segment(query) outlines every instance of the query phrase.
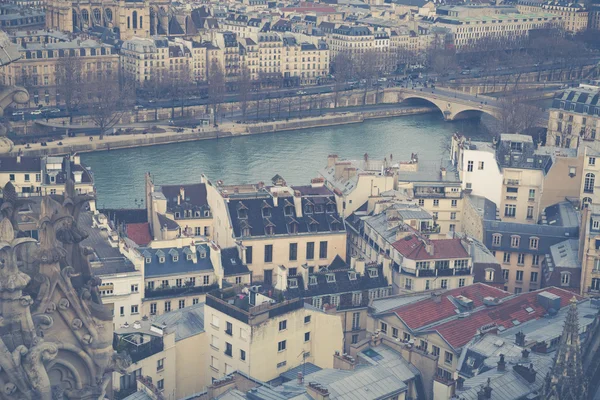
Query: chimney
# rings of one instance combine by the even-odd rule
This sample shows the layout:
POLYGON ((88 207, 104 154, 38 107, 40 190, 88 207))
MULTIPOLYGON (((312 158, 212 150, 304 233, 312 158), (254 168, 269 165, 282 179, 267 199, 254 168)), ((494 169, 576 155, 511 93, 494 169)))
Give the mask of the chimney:
POLYGON ((525 345, 525 334, 521 331, 520 331, 515 334, 515 343, 517 346, 524 347, 525 345))
POLYGON ((297 190, 294 190, 293 204, 294 204, 295 213, 298 218, 302 218, 303 216, 302 201, 301 192, 297 190))
POLYGON ((457 390, 462 390, 464 386, 464 383, 465 379, 459 376, 457 380, 456 379, 457 387, 456 385, 457 390))
POLYGON ((302 386, 304 381, 303 373, 302 372, 298 372, 297 377, 297 381, 298 385, 302 386))
POLYGON ((514 371, 518 373, 521 377, 531 384, 535 383, 537 373, 538 372, 534 370, 534 366, 531 362, 528 367, 518 364, 513 367, 514 371))
POLYGON ((529 353, 530 353, 529 350, 525 349, 523 349, 522 352, 522 358, 524 359, 528 359, 529 353))
POLYGON ((19 154, 16 158, 17 163, 20 164, 21 162, 21 157, 19 154))
POLYGON ((430 240, 426 240, 425 243, 425 248, 427 253, 431 256, 433 256, 434 252, 434 245, 430 240))
POLYGON ((439 293, 433 292, 432 291, 431 296, 432 298, 435 303, 441 303, 441 295, 439 293))
POLYGON ((327 163, 327 167, 330 168, 334 166, 338 160, 338 155, 334 154, 329 154, 331 155, 328 155, 327 163))
POLYGON ((185 189, 182 185, 182 187, 180 187, 180 192, 179 194, 182 202, 186 201, 185 200, 185 189))
POLYGON ((342 178, 344 171, 347 167, 351 165, 351 163, 349 162, 336 162, 334 168, 334 177, 336 180, 340 180, 342 178))
POLYGON ((356 168, 352 167, 349 167, 344 169, 344 171, 346 175, 346 179, 349 180, 353 178, 357 173, 356 168))
POLYGON ((442 167, 441 169, 440 167, 440 174, 443 179, 446 175, 446 169, 442 167))
POLYGON ((327 388, 315 382, 310 382, 306 388, 307 390, 307 394, 312 398, 315 400, 329 400, 330 396, 329 392, 327 388))
POLYGON ((498 361, 497 368, 498 371, 503 372, 506 370, 506 363, 504 359, 504 354, 500 354, 500 360, 498 361))

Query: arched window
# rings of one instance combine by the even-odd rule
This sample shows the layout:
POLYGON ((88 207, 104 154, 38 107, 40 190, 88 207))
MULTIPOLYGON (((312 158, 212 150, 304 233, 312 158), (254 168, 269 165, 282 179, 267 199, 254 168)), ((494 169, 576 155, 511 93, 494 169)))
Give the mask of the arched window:
POLYGON ((101 22, 102 18, 101 11, 99 8, 95 8, 94 10, 93 8, 93 15, 94 23, 99 25, 101 22))
POLYGON ((132 15, 133 25, 133 29, 137 29, 138 25, 137 18, 137 11, 133 11, 132 15))
POLYGON ((105 20, 108 22, 112 22, 113 16, 112 10, 108 8, 106 9, 105 10, 105 20))
POLYGON ((594 192, 595 180, 595 176, 593 173, 589 173, 585 175, 584 186, 584 192, 587 193, 592 193, 594 192))
POLYGON ((584 197, 582 203, 582 208, 586 208, 592 203, 592 199, 589 197, 584 197))
POLYGON ((83 23, 88 23, 89 21, 89 15, 88 11, 84 9, 81 13, 83 23))
POLYGON ((143 16, 140 16, 140 21, 139 25, 140 29, 143 29, 143 16))

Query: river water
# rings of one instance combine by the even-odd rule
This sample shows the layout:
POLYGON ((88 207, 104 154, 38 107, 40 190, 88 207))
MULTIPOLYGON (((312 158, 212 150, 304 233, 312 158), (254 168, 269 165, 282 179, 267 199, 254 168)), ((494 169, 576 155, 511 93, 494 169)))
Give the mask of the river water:
POLYGON ((439 161, 444 153, 444 146, 455 131, 479 140, 489 140, 480 121, 476 120, 445 122, 439 112, 429 114, 372 120, 357 124, 227 138, 81 154, 82 161, 91 167, 95 177, 99 208, 136 208, 142 206, 144 187, 144 173, 149 172, 153 175, 155 184, 174 184, 198 182, 203 172, 212 180, 222 179, 226 184, 269 182, 275 174, 280 174, 289 184, 307 184, 310 179, 318 175, 318 170, 325 166, 328 154, 338 154, 340 158, 353 159, 362 158, 366 152, 370 157, 383 158, 393 154, 394 160, 408 160, 412 152, 418 153, 420 162, 439 161))

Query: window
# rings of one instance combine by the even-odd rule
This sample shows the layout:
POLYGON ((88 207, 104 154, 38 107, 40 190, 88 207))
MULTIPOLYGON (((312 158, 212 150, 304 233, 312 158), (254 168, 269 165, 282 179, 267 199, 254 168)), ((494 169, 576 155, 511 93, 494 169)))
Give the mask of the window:
POLYGON ((233 328, 232 323, 228 322, 226 322, 226 328, 225 333, 230 336, 232 336, 233 330, 233 328))
POLYGON ((535 254, 532 257, 532 266, 539 266, 539 255, 535 254))
POLYGON ((286 341, 284 340, 279 342, 278 343, 278 352, 280 352, 286 350, 286 341))
POLYGON ((509 280, 510 270, 508 269, 504 269, 502 270, 503 274, 503 277, 505 281, 509 280))
POLYGON ((596 291, 600 291, 600 278, 593 278, 591 282, 591 286, 590 289, 596 291))
POLYGON ((164 379, 161 379, 157 381, 157 388, 162 391, 163 389, 164 391, 164 379))
POLYGON ((506 204, 505 207, 505 217, 515 217, 516 215, 516 205, 508 204, 506 204))
POLYGON ((292 261, 296 261, 297 259, 297 247, 298 247, 297 243, 290 243, 289 246, 289 260, 292 261))
POLYGON ((311 322, 311 316, 309 315, 307 316, 305 316, 304 319, 304 323, 306 324, 311 322))
POLYGON ((595 157, 589 157, 588 160, 588 165, 593 166, 595 165, 595 157))
POLYGON ((353 313, 352 322, 352 330, 358 330, 360 326, 360 314, 359 312, 355 312, 353 313))
POLYGON ((120 309, 120 316, 124 316, 125 315, 124 311, 125 307, 123 306, 121 306, 120 309))
POLYGON ((451 212, 450 217, 451 220, 455 220, 456 218, 457 213, 455 212, 451 212))
POLYGON ((520 236, 514 235, 512 236, 511 237, 511 247, 519 247, 520 243, 520 236))
POLYGON ((500 246, 501 242, 502 235, 500 234, 493 234, 492 237, 492 245, 495 246, 500 246))
POLYGON ((179 305, 179 309, 183 309, 185 306, 185 300, 183 299, 181 300, 179 300, 178 305, 179 305))
POLYGON ((11 181, 15 181, 15 174, 9 174, 9 180, 11 181))
POLYGON ((504 252, 503 258, 503 262, 506 263, 510 263, 511 253, 507 252, 504 252))
POLYGON ((585 175, 584 186, 584 192, 587 193, 592 193, 594 192, 595 180, 595 176, 593 173, 589 173, 585 175))
POLYGON ((411 338, 410 334, 409 334, 405 332, 403 334, 403 339, 406 343, 407 342, 411 340, 411 338))
POLYGON ((536 193, 535 189, 530 189, 529 192, 529 200, 531 201, 535 200, 535 193, 536 193))
POLYGON ((448 287, 448 280, 446 279, 442 279, 440 283, 440 287, 443 289, 447 289, 448 287))
POLYGON ((530 281, 533 283, 537 283, 538 277, 538 272, 531 272, 530 281))
POLYGON ((41 182, 41 174, 36 174, 36 182, 41 182))
POLYGON ((151 303, 150 306, 150 314, 152 315, 156 315, 157 308, 157 304, 155 303, 151 303))
POLYGON ((246 359, 246 352, 244 350, 240 350, 240 360, 245 361, 246 359))
POLYGON ((281 368, 285 366, 287 363, 287 361, 283 361, 277 364, 277 368, 281 368))
POLYGON ((224 354, 230 357, 232 357, 232 345, 230 343, 226 342, 225 343, 225 349, 224 354))
POLYGON ((326 241, 321 241, 320 244, 319 253, 319 257, 322 259, 327 258, 327 248, 328 242, 326 241))
POLYGON ((527 219, 533 219, 534 215, 534 207, 532 206, 528 206, 527 209, 527 219))
POLYGON ((213 348, 218 349, 219 347, 219 340, 217 336, 213 335, 211 335, 211 344, 210 344, 213 348))
POLYGON ((131 287, 131 292, 133 293, 137 293, 139 291, 138 284, 132 284, 131 287))
POLYGON ((24 181, 26 182, 30 182, 30 174, 24 174, 24 181))
POLYGON ((530 249, 538 249, 539 239, 535 237, 531 237, 533 238, 530 238, 529 245, 530 249))
MULTIPOLYGON (((466 279, 464 278, 460 278, 459 280, 458 287, 464 287, 466 282, 466 279)), ((426 281, 427 285, 428 285, 429 281, 426 281)))
POLYGON ((445 355, 444 360, 446 364, 452 364, 453 360, 453 354, 447 351, 445 351, 445 355))
POLYGON ((247 246, 246 249, 246 264, 252 264, 252 246, 247 246))
POLYGON ((494 269, 489 268, 485 270, 485 280, 488 281, 493 281, 494 279, 494 269))
POLYGON ((279 322, 279 331, 282 331, 287 329, 287 320, 284 320, 279 322))
POLYGON ((482 161, 481 160, 478 164, 478 170, 484 170, 484 162, 482 161))
POLYGON ((523 280, 523 271, 516 271, 516 281, 518 282, 522 282, 523 280))
POLYGON ((424 206, 424 199, 419 199, 418 201, 418 205, 422 207, 424 206))
POLYGON ((176 279, 176 286, 178 287, 182 287, 183 284, 182 279, 176 279))
POLYGON ((171 302, 169 301, 165 301, 164 306, 164 311, 167 312, 171 311, 171 302))
POLYGON ((314 258, 314 242, 307 242, 306 253, 306 259, 309 260, 313 260, 314 258))
POLYGON ((380 325, 380 331, 385 334, 387 334, 387 324, 383 322, 381 322, 380 325))
POLYGON ((520 265, 524 265, 525 261, 525 254, 523 253, 519 253, 518 256, 517 264, 520 265))
POLYGON ((370 268, 369 267, 368 272, 369 277, 373 278, 378 277, 378 269, 374 268, 370 268))
POLYGON ((305 332, 304 337, 304 341, 306 342, 310 341, 310 332, 305 332))
POLYGON ((434 207, 438 207, 439 205, 439 199, 434 199, 433 201, 433 205, 434 207))
MULTIPOLYGON (((351 338, 351 344, 354 344, 358 343, 359 337, 359 335, 357 334, 353 334, 351 338)), ((599 286, 600 288, 600 284, 599 282, 599 286)), ((600 279, 599 280, 600 282, 600 279)))
POLYGON ((467 164, 467 172, 471 172, 473 171, 474 163, 473 161, 468 161, 467 164))
POLYGON ((434 345, 432 347, 432 352, 433 356, 439 356, 440 352, 440 348, 434 345))
POLYGON ((515 294, 519 294, 522 293, 522 288, 518 287, 515 287, 514 292, 515 294))
POLYGON ((398 338, 399 335, 398 330, 398 329, 393 327, 392 330, 392 337, 394 338, 398 338))
POLYGON ((212 356, 211 357, 211 367, 216 370, 218 370, 218 359, 216 357, 212 356))
POLYGON ((199 303, 199 298, 193 298, 192 303, 194 305, 200 304, 199 303))
POLYGON ((273 246, 271 245, 265 245, 264 261, 265 263, 269 263, 272 262, 272 258, 273 246))
POLYGON ((457 208, 457 201, 458 200, 455 199, 451 200, 451 207, 455 208, 456 206, 457 208))
POLYGON ((204 277, 203 275, 203 284, 205 285, 209 285, 210 283, 210 277, 209 275, 205 275, 204 277))
POLYGON ((138 314, 138 305, 132 305, 131 308, 131 314, 138 314))
POLYGON ((157 371, 160 371, 164 369, 164 363, 165 359, 164 358, 160 358, 162 359, 157 360, 157 371))
POLYGON ((565 273, 561 273, 561 285, 564 286, 569 285, 570 281, 570 278, 571 274, 567 272, 563 272, 565 273))

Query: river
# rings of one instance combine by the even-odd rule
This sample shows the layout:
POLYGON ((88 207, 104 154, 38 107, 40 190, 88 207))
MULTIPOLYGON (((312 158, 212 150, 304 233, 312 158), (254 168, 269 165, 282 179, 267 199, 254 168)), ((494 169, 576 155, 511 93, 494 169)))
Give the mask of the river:
POLYGON ((91 167, 94 174, 99 208, 136 208, 141 206, 144 192, 144 173, 151 172, 156 185, 198 182, 203 172, 212 180, 222 179, 226 184, 268 182, 276 174, 281 174, 289 184, 305 184, 318 175, 318 170, 325 166, 327 154, 337 154, 342 158, 351 159, 362 158, 365 152, 371 157, 382 158, 393 154, 394 160, 408 160, 412 152, 417 152, 420 162, 439 161, 444 152, 443 146, 447 143, 454 132, 460 132, 475 139, 489 140, 479 120, 444 122, 440 113, 373 120, 358 124, 209 140, 81 154, 82 161, 91 167))

